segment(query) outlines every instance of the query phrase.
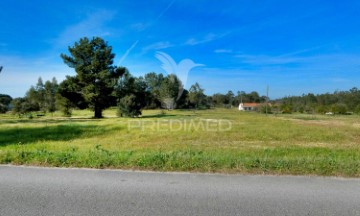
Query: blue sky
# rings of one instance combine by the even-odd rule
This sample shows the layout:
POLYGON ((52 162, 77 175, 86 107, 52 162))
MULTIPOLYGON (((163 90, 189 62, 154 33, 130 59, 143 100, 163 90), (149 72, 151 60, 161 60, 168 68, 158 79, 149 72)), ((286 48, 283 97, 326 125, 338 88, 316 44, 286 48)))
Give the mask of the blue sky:
POLYGON ((161 62, 154 56, 157 51, 168 53, 177 63, 183 59, 190 59, 205 66, 194 68, 188 75, 187 87, 198 81, 208 94, 220 92, 225 93, 229 90, 236 92, 240 90, 248 92, 255 90, 264 95, 268 84, 270 88, 269 96, 273 99, 289 95, 299 95, 310 92, 317 93, 332 92, 336 90, 347 90, 353 87, 360 87, 360 21, 359 17, 360 1, 310 0, 298 1, 286 0, 280 1, 252 0, 244 1, 178 0, 128 1, 109 0, 105 1, 91 0, 64 1, 26 0, 2 0, 0 4, 0 65, 5 66, 0 76, 0 92, 16 97, 23 96, 30 86, 35 84, 39 76, 46 80, 55 77, 60 81, 67 75, 74 75, 74 71, 63 64, 59 54, 67 52, 67 47, 84 36, 90 37, 97 36, 103 37, 112 47, 116 55, 115 64, 127 67, 136 77, 152 71, 166 73, 161 67, 161 62))

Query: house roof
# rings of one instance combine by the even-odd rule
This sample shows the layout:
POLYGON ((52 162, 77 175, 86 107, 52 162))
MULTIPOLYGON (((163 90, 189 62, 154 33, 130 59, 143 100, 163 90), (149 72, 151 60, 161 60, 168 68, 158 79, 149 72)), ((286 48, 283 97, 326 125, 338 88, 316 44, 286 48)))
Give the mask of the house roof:
POLYGON ((245 103, 244 102, 243 107, 256 107, 260 105, 261 104, 255 103, 245 103))

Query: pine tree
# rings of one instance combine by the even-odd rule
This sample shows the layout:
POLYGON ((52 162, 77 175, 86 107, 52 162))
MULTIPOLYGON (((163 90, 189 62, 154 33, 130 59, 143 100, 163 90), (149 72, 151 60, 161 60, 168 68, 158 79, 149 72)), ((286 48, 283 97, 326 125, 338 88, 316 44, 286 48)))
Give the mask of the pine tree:
POLYGON ((112 47, 107 44, 102 38, 95 37, 91 40, 85 37, 71 47, 69 47, 70 56, 61 53, 61 57, 68 66, 75 69, 76 75, 73 77, 67 76, 66 80, 60 85, 59 93, 76 105, 81 104, 86 104, 94 110, 94 118, 101 118, 103 109, 108 108, 116 100, 113 93, 114 91, 114 87, 117 83, 119 79, 125 72, 127 68, 121 67, 117 67, 113 65, 113 60, 115 56, 112 52, 112 47))

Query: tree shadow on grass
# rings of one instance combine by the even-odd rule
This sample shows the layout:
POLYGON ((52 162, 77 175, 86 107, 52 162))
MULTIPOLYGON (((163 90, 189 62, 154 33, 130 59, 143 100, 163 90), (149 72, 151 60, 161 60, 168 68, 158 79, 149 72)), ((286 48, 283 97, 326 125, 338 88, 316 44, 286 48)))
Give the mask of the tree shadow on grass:
MULTIPOLYGON (((5 128, 0 130, 0 147, 11 145, 19 144, 23 145, 25 144, 29 144, 40 141, 67 141, 80 138, 91 137, 105 134, 109 132, 115 128, 110 129, 103 127, 94 125, 66 124, 62 125, 54 125, 41 127, 21 128, 5 128)), ((114 129, 119 129, 118 127, 114 129)))
POLYGON ((48 124, 55 123, 67 123, 86 122, 95 122, 100 121, 100 119, 88 118, 51 118, 47 119, 11 119, 1 120, 0 118, 0 123, 6 124, 7 123, 14 124, 18 123, 31 124, 43 124, 50 123, 48 124))

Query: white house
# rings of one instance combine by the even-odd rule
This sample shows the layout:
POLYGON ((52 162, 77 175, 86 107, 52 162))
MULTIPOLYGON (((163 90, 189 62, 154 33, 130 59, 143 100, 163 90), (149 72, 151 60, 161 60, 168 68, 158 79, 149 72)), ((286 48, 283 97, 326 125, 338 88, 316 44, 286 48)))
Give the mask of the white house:
POLYGON ((260 104, 256 103, 240 103, 239 106, 239 110, 242 111, 257 111, 259 108, 260 104))

